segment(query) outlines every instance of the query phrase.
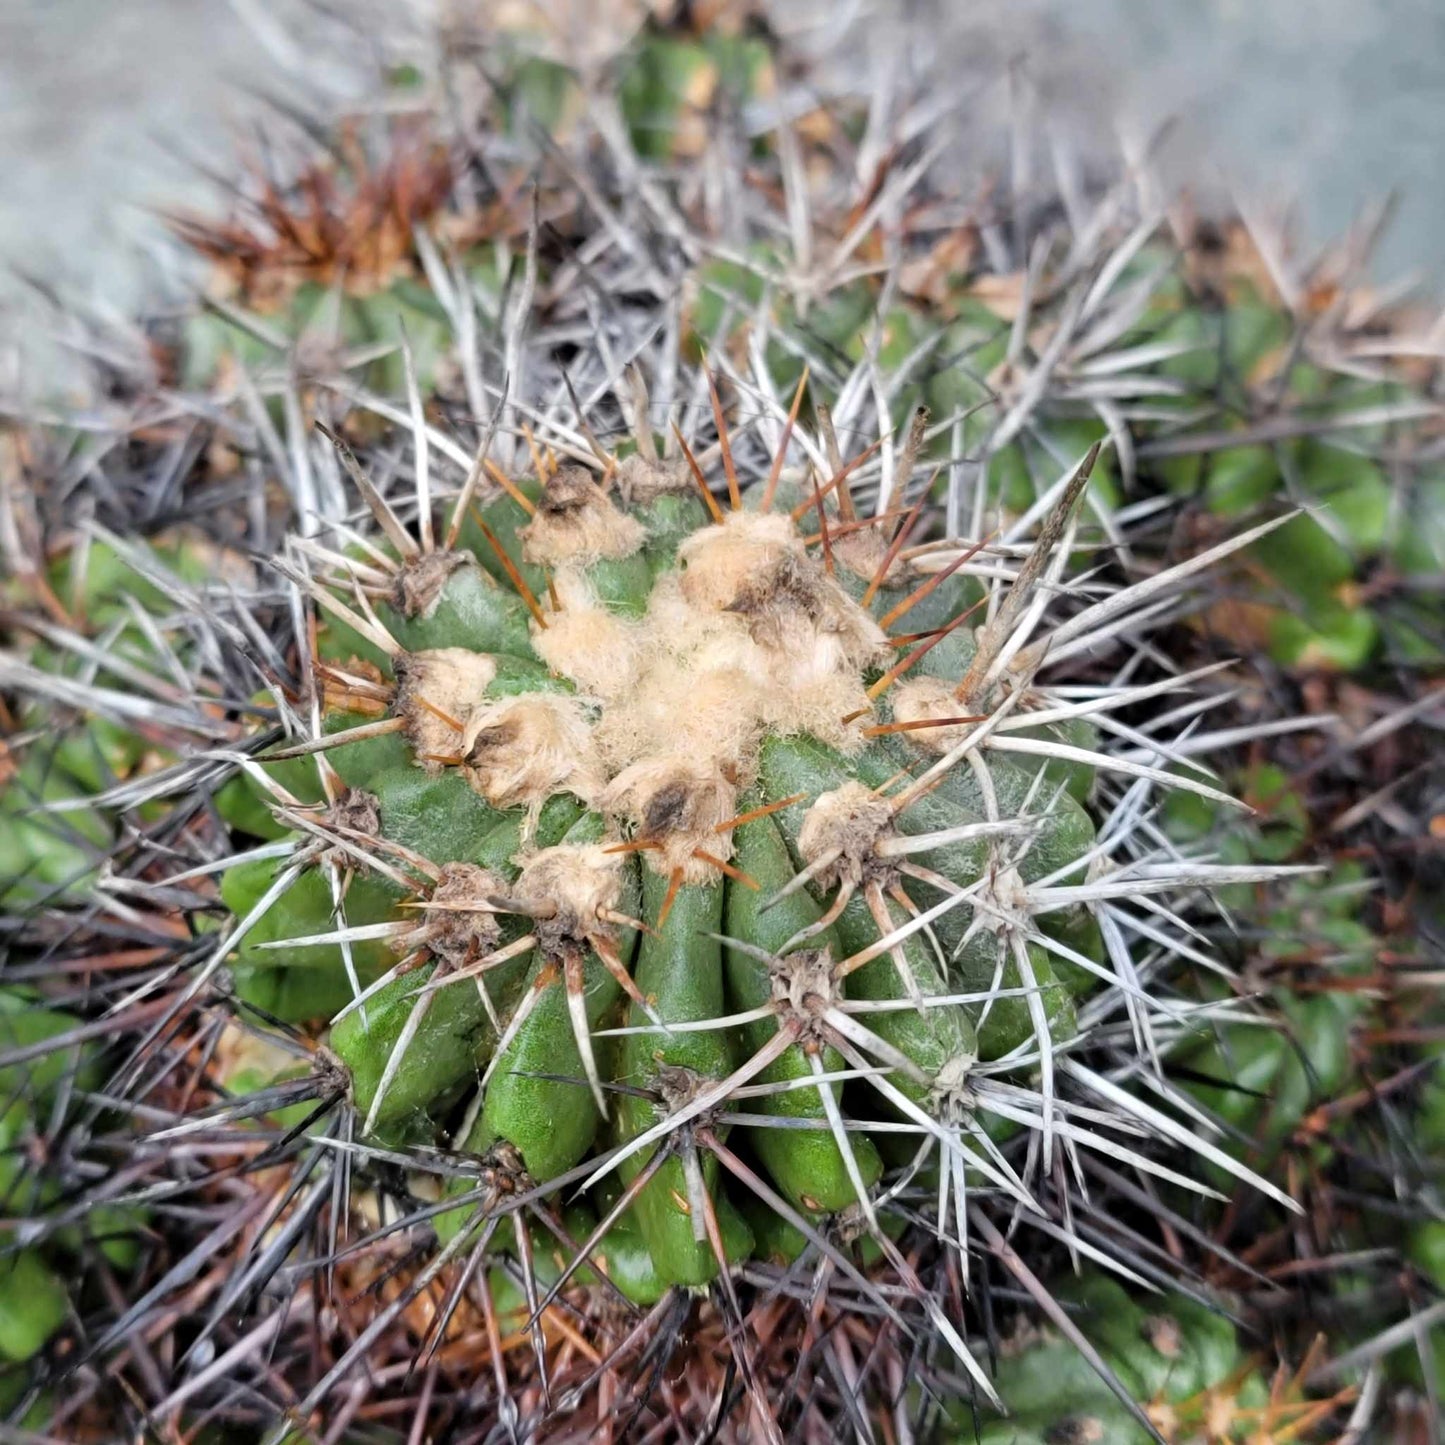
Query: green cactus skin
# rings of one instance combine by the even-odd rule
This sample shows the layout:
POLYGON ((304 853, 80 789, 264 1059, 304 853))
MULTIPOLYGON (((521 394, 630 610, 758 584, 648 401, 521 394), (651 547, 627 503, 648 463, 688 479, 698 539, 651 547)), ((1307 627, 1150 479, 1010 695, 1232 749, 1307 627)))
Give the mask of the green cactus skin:
MULTIPOLYGON (((785 842, 772 818, 764 815, 740 826, 735 833, 736 865, 759 884, 759 889, 731 888, 728 893, 724 931, 730 939, 746 940, 769 953, 777 954, 795 934, 820 922, 820 909, 805 889, 797 891, 766 912, 762 902, 786 884, 795 872, 785 842)), ((799 1208, 811 1212, 833 1212, 856 1202, 856 1190, 837 1142, 822 1127, 806 1131, 760 1128, 751 1131, 751 1146, 783 1193, 799 1208)), ((766 967, 755 954, 724 946, 728 1005, 739 1014, 759 1007, 770 998, 772 985, 766 967)), ((827 1112, 818 1090, 797 1089, 758 1100, 757 1112, 785 1118, 824 1120, 827 1112)), ((795 1045, 758 1077, 761 1084, 806 1078, 813 1070, 803 1047, 795 1045)), ((865 1185, 875 1184, 883 1168, 875 1147, 864 1135, 852 1141, 856 1165, 865 1185)), ((766 1018, 744 1026, 744 1045, 754 1053, 776 1033, 776 1023, 766 1018)), ((818 1057, 825 1072, 838 1072, 845 1062, 836 1049, 822 1048, 818 1057)), ((825 929, 811 939, 815 947, 839 949, 831 930, 825 929)), ((743 798, 743 804, 761 805, 761 795, 743 798)))
MULTIPOLYGON (((717 940, 723 921, 724 887, 720 881, 681 886, 664 923, 640 943, 635 980, 664 1023, 694 1023, 724 1016, 722 948, 717 940)), ((643 1187, 633 1207, 660 1276, 676 1284, 701 1285, 713 1277, 719 1266, 708 1241, 696 1237, 682 1160, 669 1158, 643 1187)), ((650 1089, 658 1087, 664 1071, 685 1071, 700 1084, 726 1077, 736 1065, 732 1043, 725 1030, 660 1035, 629 1035, 623 1045, 619 1076, 627 1083, 650 1089)), ((638 1136, 663 1116, 647 1101, 630 1094, 618 1102, 618 1133, 624 1143, 638 1136)), ((659 918, 669 881, 649 872, 644 881, 644 911, 659 918)), ((629 1183, 640 1174, 648 1158, 634 1154, 623 1167, 622 1178, 629 1183)), ((703 1164, 705 1187, 716 1191, 716 1160, 703 1164)), ((636 1004, 630 1021, 641 1028, 649 1021, 636 1004)), ((752 1239, 743 1226, 736 1231, 748 1241, 739 1252, 749 1253, 752 1239)), ((714 1199, 720 1225, 724 1206, 714 1199)))
MULTIPOLYGON (((0 1225, 0 1360, 20 1364, 35 1357, 71 1318, 72 1301, 69 1283, 77 1260, 93 1247, 123 1275, 135 1265, 148 1211, 130 1204, 106 1203, 94 1205, 77 1224, 55 1225, 46 1218, 69 1205, 58 1182, 35 1162, 40 1156, 39 1128, 53 1118, 62 1090, 72 1112, 78 1109, 77 1099, 103 1086, 104 1066, 94 1042, 80 1042, 43 1054, 28 1063, 0 1067, 0 1219, 25 1222, 25 1236, 9 1223, 0 1225)), ((80 1020, 61 1010, 49 1007, 27 989, 0 987, 0 1054, 62 1038, 77 1028, 80 1020)))
POLYGON ((0 1262, 0 1358, 21 1363, 36 1354, 65 1321, 68 1311, 67 1289, 61 1278, 45 1264, 37 1252, 27 1249, 10 1254, 0 1262))

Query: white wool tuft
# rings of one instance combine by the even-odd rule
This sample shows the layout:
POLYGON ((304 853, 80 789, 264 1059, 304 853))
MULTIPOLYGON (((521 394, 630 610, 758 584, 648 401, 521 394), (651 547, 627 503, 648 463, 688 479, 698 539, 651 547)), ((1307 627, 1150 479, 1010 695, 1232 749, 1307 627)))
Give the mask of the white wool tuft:
POLYGON ((596 937, 610 938, 614 930, 600 918, 601 912, 615 910, 621 897, 625 855, 609 853, 604 845, 562 845, 541 850, 525 860, 511 893, 535 912, 534 927, 544 953, 553 954, 596 937))
POLYGON ((741 592, 795 558, 807 559, 806 548, 789 518, 783 514, 727 513, 722 524, 699 529, 681 542, 678 551, 682 593, 692 606, 704 612, 726 610, 732 606, 741 592))
POLYGON ((718 831, 718 826, 736 815, 737 785, 718 767, 683 756, 675 755, 633 764, 615 778, 602 799, 606 812, 630 820, 636 838, 658 845, 643 852, 656 871, 669 873, 680 869, 686 882, 704 882, 714 873, 712 865, 693 856, 699 850, 725 861, 732 855, 731 833, 718 831))
POLYGON ((604 782, 583 704, 573 697, 549 693, 528 693, 488 702, 472 710, 462 740, 463 766, 470 785, 494 807, 528 806, 536 809, 557 791, 570 791, 588 803, 597 796, 604 782))
POLYGON ((811 734, 846 752, 857 751, 872 713, 863 673, 889 656, 883 632, 813 556, 787 514, 733 513, 683 539, 676 567, 656 579, 644 618, 620 617, 599 602, 582 559, 615 554, 616 522, 639 528, 581 468, 564 468, 551 480, 527 533, 528 558, 555 562, 554 585, 560 605, 532 633, 536 654, 579 689, 580 698, 538 693, 492 700, 481 697, 494 672, 490 660, 456 650, 410 659, 404 689, 420 692, 464 725, 461 737, 424 712, 409 726, 436 755, 460 754, 470 784, 495 807, 526 806, 534 820, 547 797, 564 790, 629 821, 650 865, 699 882, 716 873, 696 852, 728 860, 732 839, 716 826, 735 815, 737 794, 755 776, 758 748, 767 734, 811 734))
POLYGON ((554 671, 568 678, 586 695, 608 702, 624 698, 632 688, 649 646, 649 635, 638 620, 618 616, 600 603, 584 572, 574 564, 560 568, 553 580, 560 607, 548 614, 546 628, 533 624, 532 641, 535 652, 554 671))
POLYGON ((836 854, 837 858, 818 875, 824 888, 840 881, 856 885, 882 866, 875 850, 879 839, 893 831, 893 811, 890 803, 860 782, 851 781, 837 789, 819 796, 806 813, 799 832, 798 849, 806 864, 813 864, 828 855, 836 854))
POLYGON ((460 751, 463 736, 445 717, 465 728, 474 707, 481 703, 497 672, 493 657, 460 648, 441 648, 406 654, 396 660, 398 687, 394 711, 405 720, 407 736, 422 765, 435 772, 441 765, 426 758, 452 756, 460 751))
POLYGON ((621 510, 581 466, 562 466, 545 484, 533 519, 519 531, 526 561, 539 565, 558 567, 567 564, 626 557, 638 551, 647 536, 641 523, 621 510))
MULTIPOLYGON (((954 684, 936 677, 921 676, 898 683, 892 693, 894 719, 901 723, 931 722, 968 715, 968 708, 954 696, 954 684)), ((974 728, 972 723, 941 723, 936 726, 917 727, 909 731, 909 738, 923 748, 939 755, 950 752, 974 728)))

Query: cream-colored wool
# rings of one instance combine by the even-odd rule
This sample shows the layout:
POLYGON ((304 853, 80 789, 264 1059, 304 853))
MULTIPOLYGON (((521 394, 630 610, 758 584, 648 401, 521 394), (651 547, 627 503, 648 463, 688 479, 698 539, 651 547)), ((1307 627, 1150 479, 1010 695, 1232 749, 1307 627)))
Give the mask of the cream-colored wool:
POLYGON ((725 515, 722 523, 701 528, 682 541, 678 550, 682 592, 690 604, 704 613, 732 610, 739 599, 768 588, 770 580, 793 559, 808 557, 801 537, 787 516, 775 513, 732 512, 725 515))
POLYGON ((576 698, 550 693, 528 693, 486 702, 471 711, 461 742, 464 772, 471 786, 496 808, 526 806, 536 811, 556 792, 570 791, 586 802, 594 801, 605 781, 592 743, 590 726, 583 705, 576 698))
POLYGON ((867 740, 862 728, 873 720, 868 715, 871 705, 861 678, 855 673, 842 672, 806 680, 793 679, 765 693, 766 706, 761 716, 766 731, 784 735, 809 734, 846 754, 856 753, 867 740))
MULTIPOLYGON (((807 550, 789 516, 733 513, 682 540, 677 568, 656 578, 643 619, 621 617, 599 602, 582 565, 569 559, 554 574, 557 605, 533 631, 534 648, 548 665, 574 683, 598 714, 591 722, 580 702, 548 694, 488 703, 469 714, 462 750, 473 786, 497 807, 525 803, 535 811, 551 792, 567 789, 631 824, 650 867, 701 882, 715 871, 696 852, 727 860, 732 842, 715 827, 734 815, 738 790, 751 782, 764 735, 810 734, 850 753, 860 745, 871 711, 863 671, 890 656, 882 630, 807 550)), ((548 485, 554 508, 544 514, 591 526, 611 502, 581 468, 563 468, 548 485)))
MULTIPOLYGON (((659 578, 647 622, 660 642, 664 641, 675 664, 656 668, 643 688, 655 694, 648 705, 671 698, 678 721, 669 727, 686 727, 693 696, 704 700, 712 690, 704 679, 725 676, 736 693, 731 718, 720 718, 720 740, 736 734, 740 740, 709 747, 710 754, 744 760, 765 731, 812 734, 849 751, 856 745, 857 733, 842 727, 841 718, 870 709, 859 665, 826 636, 821 637, 809 626, 799 626, 782 635, 782 648, 760 644, 745 618, 734 612, 701 610, 687 601, 678 576, 659 578)), ((862 613, 846 596, 842 603, 862 613)))
POLYGON ((554 956, 598 937, 610 939, 614 930, 601 915, 616 909, 621 896, 625 854, 609 853, 603 845, 562 845, 539 851, 524 861, 520 875, 510 892, 533 912, 534 930, 545 955, 554 956))
POLYGON ((934 1095, 937 1101, 950 1101, 956 1106, 960 1106, 964 1115, 971 1115, 976 1107, 976 1097, 971 1086, 970 1075, 978 1057, 973 1053, 960 1053, 949 1058, 942 1064, 933 1080, 934 1095))
POLYGON ((891 692, 894 719, 900 723, 940 723, 936 726, 923 726, 912 729, 909 735, 919 746, 940 755, 951 752, 977 724, 938 721, 970 715, 969 708, 954 695, 954 684, 940 678, 921 676, 901 681, 891 692))
POLYGON ((765 700, 762 688, 754 674, 740 667, 694 665, 692 661, 663 655, 642 674, 624 705, 606 708, 596 730, 598 747, 614 773, 641 759, 680 754, 708 767, 745 768, 755 752, 765 700))
MULTIPOLYGON (((861 736, 841 719, 870 710, 861 671, 887 654, 885 637, 863 610, 802 549, 800 539, 788 518, 737 513, 692 535, 680 547, 680 569, 657 579, 645 622, 655 660, 639 681, 632 705, 639 715, 638 737, 656 738, 665 746, 679 734, 714 758, 728 758, 743 771, 764 731, 813 734, 844 750, 855 750, 861 736), (712 706, 720 691, 712 679, 724 679, 732 697, 724 706, 712 706)), ((609 718, 608 737, 624 731, 609 718)))
MULTIPOLYGON (((452 862, 442 866, 440 880, 432 891, 426 915, 427 947, 432 954, 459 968, 496 948, 501 932, 497 914, 487 910, 488 900, 508 894, 509 886, 498 875, 476 865, 460 862, 452 862)), ((408 949, 415 943, 411 935, 403 935, 402 944, 408 949)))
POLYGON ((458 755, 464 730, 474 707, 481 703, 497 672, 493 657, 460 648, 444 648, 399 655, 395 662, 398 688, 394 706, 396 714, 404 719, 408 738, 419 762, 431 772, 443 765, 433 759, 458 755))
POLYGON ((730 513, 721 525, 702 529, 685 539, 679 549, 682 595, 701 612, 729 612, 745 619, 751 638, 771 654, 785 656, 793 666, 830 670, 838 664, 858 669, 879 657, 887 642, 884 633, 831 576, 823 562, 808 553, 796 528, 785 515, 730 513), (825 650, 822 658, 814 657, 818 644, 825 650))
POLYGON ((720 767, 678 755, 633 764, 615 778, 603 797, 604 811, 631 821, 635 838, 657 846, 643 850, 652 866, 663 873, 681 870, 685 882, 704 882, 715 876, 714 866, 694 856, 699 850, 725 862, 732 855, 731 833, 717 829, 736 815, 737 787, 720 767))
POLYGON ((647 536, 641 523, 621 510, 582 466, 564 465, 545 482, 533 519, 519 531, 525 560, 538 565, 557 567, 567 564, 626 557, 639 550, 647 536))
POLYGON ((627 698, 653 641, 649 630, 638 620, 617 615, 599 601, 583 570, 573 563, 559 568, 553 580, 559 606, 547 614, 545 627, 533 623, 532 644, 536 653, 552 670, 570 679, 584 695, 606 702, 627 698))
POLYGON ((661 575, 654 584, 645 621, 651 653, 686 660, 697 670, 716 668, 749 670, 761 677, 766 675, 766 661, 741 617, 710 606, 701 606, 685 592, 685 573, 674 571, 661 575))
POLYGON ((893 807, 861 782, 850 781, 834 791, 821 794, 806 813, 799 832, 798 849, 805 863, 811 865, 832 854, 837 857, 817 875, 820 885, 827 889, 840 882, 856 886, 885 866, 875 851, 879 840, 893 831, 893 807))

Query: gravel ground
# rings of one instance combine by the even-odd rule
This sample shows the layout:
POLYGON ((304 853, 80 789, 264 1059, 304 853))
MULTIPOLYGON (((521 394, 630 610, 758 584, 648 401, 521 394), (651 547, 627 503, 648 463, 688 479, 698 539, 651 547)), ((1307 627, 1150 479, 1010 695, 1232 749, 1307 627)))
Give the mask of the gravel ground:
MULTIPOLYGON (((996 103, 985 81, 1016 65, 1028 73, 1060 129, 1097 158, 1115 155, 1119 136, 1136 145, 1169 114, 1181 117, 1170 142, 1168 175, 1189 178, 1212 194, 1298 199, 1306 235, 1329 237, 1393 187, 1402 194, 1398 215, 1378 264, 1386 275, 1417 267, 1436 292, 1445 280, 1445 259, 1435 239, 1445 225, 1445 195, 1436 158, 1445 150, 1445 7, 1433 0, 1058 0, 885 0, 904 22, 858 22, 861 1, 775 0, 784 23, 838 39, 847 65, 875 64, 890 43, 925 49, 937 65, 941 86, 979 95, 975 109, 996 103)), ((25 295, 30 277, 125 311, 151 282, 146 255, 157 234, 155 206, 206 203, 214 194, 203 167, 218 164, 274 94, 323 112, 368 91, 380 56, 419 33, 433 0, 8 0, 0 10, 0 333, 24 339, 32 394, 60 374, 25 295)))

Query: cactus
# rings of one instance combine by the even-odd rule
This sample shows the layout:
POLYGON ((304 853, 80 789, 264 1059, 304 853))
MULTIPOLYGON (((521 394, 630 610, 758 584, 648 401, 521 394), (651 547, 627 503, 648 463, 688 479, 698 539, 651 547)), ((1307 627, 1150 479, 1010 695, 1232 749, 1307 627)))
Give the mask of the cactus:
MULTIPOLYGON (((809 1148, 782 1135, 749 1147, 771 1160, 767 1193, 791 1224, 869 1201, 882 1161, 867 1138, 852 1138, 831 1075, 862 1070, 883 1108, 945 1153, 961 1210, 967 1173, 1002 1179, 966 1141, 989 1115, 994 1090, 973 1068, 1021 1057, 1043 1082, 1038 1117, 1000 1097, 996 1121, 1027 1122, 1053 1148, 1054 1049, 1073 1040, 1075 1006, 1109 971, 1089 955, 1095 825, 1074 796, 1116 765, 1088 744, 1090 721, 1142 689, 1071 706, 1031 681, 1048 640, 1018 646, 1033 586, 1052 571, 1092 457, 1079 466, 989 624, 963 631, 981 593, 958 546, 928 547, 908 562, 857 517, 844 467, 807 503, 780 450, 766 474, 740 477, 719 403, 717 444, 731 503, 714 500, 696 457, 662 458, 644 429, 633 452, 553 465, 539 440, 536 470, 476 510, 465 487, 441 527, 419 495, 416 536, 347 456, 379 527, 364 561, 305 547, 323 569, 300 583, 324 616, 312 665, 324 710, 309 739, 255 753, 247 783, 293 832, 221 877, 242 989, 304 978, 302 1023, 334 1012, 332 1039, 366 1132, 432 1133, 481 1072, 482 1097, 467 1151, 503 1150, 538 1186, 572 1178, 594 1146, 612 1150, 636 1211, 667 1283, 706 1284, 727 1256, 716 1175, 734 1156, 714 1118, 757 1077, 770 1086, 758 1130, 807 1121, 809 1148), (808 513, 820 514, 829 553, 805 545, 808 513)), ((1222 794, 1194 778, 1126 764, 1123 771, 1218 799, 1222 794)), ((1259 878, 1270 870, 1201 868, 1202 880, 1259 878)), ((1060 629, 1087 638, 1087 610, 1060 629)))
MULTIPOLYGON (((1310 1110, 1359 1087, 1354 1035, 1366 1020, 1370 1003, 1365 986, 1374 971, 1379 942, 1358 914, 1372 884, 1357 865, 1342 863, 1261 891, 1248 886, 1221 888, 1217 900, 1234 927, 1248 934, 1246 946, 1270 1005, 1255 1016, 1181 1035, 1170 1057, 1185 1086, 1254 1166, 1267 1172, 1284 1146, 1312 1136, 1318 1148, 1317 1165, 1329 1158, 1329 1133, 1307 1125, 1310 1110), (1318 981, 1302 988, 1294 974, 1303 973, 1318 981)), ((1308 853, 1310 828, 1306 808, 1279 767, 1267 764, 1243 770, 1236 790, 1257 809, 1256 817, 1242 827, 1205 800, 1175 796, 1165 806, 1166 828, 1182 847, 1210 840, 1221 859, 1236 863, 1294 860, 1308 853)), ((1220 985, 1203 986, 1205 996, 1221 997, 1220 985)))
POLYGON ((1269 1379, 1242 1347, 1228 1310, 1177 1295, 1161 1301, 1135 1301, 1112 1279, 1084 1277, 1061 1293, 1081 1324, 1089 1328, 1111 1368, 1134 1397, 1146 1403, 1148 1426, 1131 1418, 1088 1367, 1072 1344, 1054 1331, 1025 1328, 1005 1344, 997 1378, 1013 1399, 1030 1402, 1009 1420, 987 1424, 976 1436, 966 1425, 958 1440, 978 1439, 982 1445, 1047 1445, 1051 1442, 1104 1442, 1141 1445, 1160 1437, 1171 1445, 1270 1445, 1305 1438, 1356 1393, 1348 1389, 1333 1397, 1311 1398, 1299 1385, 1304 1371, 1282 1371, 1269 1379))
POLYGON ((39 1424, 45 1408, 28 1387, 27 1368, 69 1321, 75 1306, 68 1280, 78 1264, 95 1255, 123 1276, 134 1266, 146 1224, 143 1212, 94 1199, 77 1208, 62 1160, 52 1157, 47 1131, 78 1127, 84 1096, 101 1085, 105 1073, 94 1042, 84 1038, 78 1019, 44 1004, 30 989, 0 988, 0 1051, 26 1059, 0 1069, 0 1242, 0 1405, 7 1411, 18 1406, 25 1418, 39 1424))
MULTIPOLYGON (((747 1262, 817 1254, 891 1311, 852 1258, 857 1248, 888 1265, 984 1399, 1001 1402, 962 1334, 899 1248, 893 1201, 915 1176, 938 1202, 938 1228, 961 1239, 980 1228, 973 1199, 996 1191, 1037 1210, 1036 1167, 995 1141, 1035 1136, 1031 1157, 1119 1147, 1097 1124, 1183 1138, 1185 1130, 1077 1060, 1081 1012, 1109 997, 1129 923, 1111 899, 1275 877, 1275 864, 1218 865, 1125 851, 1108 870, 1089 803, 1107 777, 1166 787, 1229 806, 1211 783, 1111 755, 1096 725, 1178 684, 1135 682, 1073 701, 1039 676, 1049 657, 1199 573, 1208 556, 1054 618, 1046 602, 1081 543, 1077 512, 1097 448, 1067 477, 1032 543, 998 551, 946 540, 907 549, 904 530, 862 519, 845 462, 826 478, 788 464, 807 394, 801 383, 772 458, 743 451, 713 386, 713 443, 659 451, 640 375, 625 396, 636 422, 628 449, 570 448, 565 428, 538 425, 527 473, 510 478, 482 452, 445 508, 428 493, 427 436, 418 427, 415 498, 388 500, 342 442, 340 455, 376 525, 340 552, 301 536, 272 564, 317 611, 304 635, 301 690, 276 682, 247 711, 285 721, 243 743, 241 773, 215 796, 241 856, 207 866, 233 919, 205 954, 187 996, 225 965, 242 1013, 300 1026, 327 1046, 304 1078, 232 1074, 233 1116, 304 1135, 303 1100, 348 1100, 364 1147, 403 1152, 437 1180, 438 1267, 461 1253, 515 1261, 535 1312, 569 1285, 615 1289, 639 1307, 730 1277, 747 1262), (539 1227, 564 1261, 544 1270, 539 1227)), ((1215 1148, 1216 1167, 1287 1198, 1215 1148)), ((1185 1177, 1131 1148, 1137 1166, 1171 1181, 1185 1177)))
MULTIPOLYGON (((203 248, 245 263, 181 336, 173 370, 214 437, 192 485, 240 492, 256 570, 213 583, 204 549, 105 534, 8 596, 1 683, 26 704, 12 758, 27 781, 19 851, 0 857, 7 907, 25 914, 21 959, 102 925, 154 955, 133 976, 107 940, 85 1014, 117 1040, 105 1108, 131 1109, 128 1189, 176 1205, 176 1248, 93 1332, 97 1359, 155 1318, 206 1261, 180 1365, 150 1399, 158 1418, 214 1409, 260 1435, 328 1428, 392 1370, 516 1433, 611 1427, 620 1390, 659 1433, 703 1435, 709 1391, 765 1438, 982 1408, 987 1441, 1030 1440, 1057 1427, 1013 1358, 989 1361, 999 1270, 1046 1310, 1066 1252, 1112 1261, 1138 1290, 1137 1256, 1092 1221, 1126 1169, 1171 1205, 1250 1187, 1270 1212, 1291 1206, 1269 1152, 1333 1083, 1213 986, 1188 912, 1198 898, 1277 880, 1304 907, 1287 818, 1237 830, 1217 855, 1161 832, 1196 803, 1241 816, 1174 727, 1211 672, 1187 670, 1183 628, 1216 575, 1283 574, 1303 543, 1298 518, 1221 530, 1273 498, 1248 439, 1205 447, 1182 405, 1222 379, 1194 375, 1214 319, 1166 279, 1141 232, 1087 262, 1039 247, 1010 320, 997 277, 964 278, 966 237, 911 230, 921 171, 844 184, 827 150, 858 138, 834 123, 748 141, 774 187, 721 221, 684 177, 697 145, 777 79, 760 42, 652 33, 620 59, 616 97, 550 59, 520 65, 495 90, 493 170, 548 124, 530 215, 509 190, 479 223, 436 190, 416 209, 385 207, 372 252, 324 206, 311 217, 324 247, 278 258, 265 237, 191 228, 203 248), (1168 487, 1200 488, 1215 517, 1184 561, 1160 562, 1152 526, 1168 487), (1267 1041, 1237 1112, 1210 1092, 1256 1039, 1267 1041), (217 1357, 246 1371, 246 1399, 219 1397, 217 1357), (30 833, 65 824, 88 846, 63 854, 30 833), (93 603, 47 623, 45 599, 80 589, 93 603), (1233 1116, 1236 1135, 1197 1128, 1205 1113, 1233 1116)), ((1135 1302, 1068 1289, 1042 1373, 1073 1381, 1104 1439, 1206 1430, 1200 1392, 1262 1412, 1272 1400, 1204 1311, 1173 1314, 1198 1378, 1163 1378, 1127 1337, 1135 1302)), ((1273 641, 1288 666, 1360 662, 1376 645, 1336 615, 1345 572, 1322 564, 1305 642, 1273 641)), ((1350 1020, 1282 990, 1277 1005, 1309 1042, 1348 1040, 1350 1020)), ((1326 489, 1390 544, 1371 480, 1348 468, 1326 489)), ((1266 350, 1281 321, 1242 303, 1239 324, 1266 350)), ((1281 781, 1256 770, 1244 795, 1269 806, 1281 781)), ((350 173, 363 212, 385 167, 350 173)), ((1291 1390, 1282 1432, 1314 1418, 1291 1390)), ((273 234, 293 200, 268 196, 273 234)))

